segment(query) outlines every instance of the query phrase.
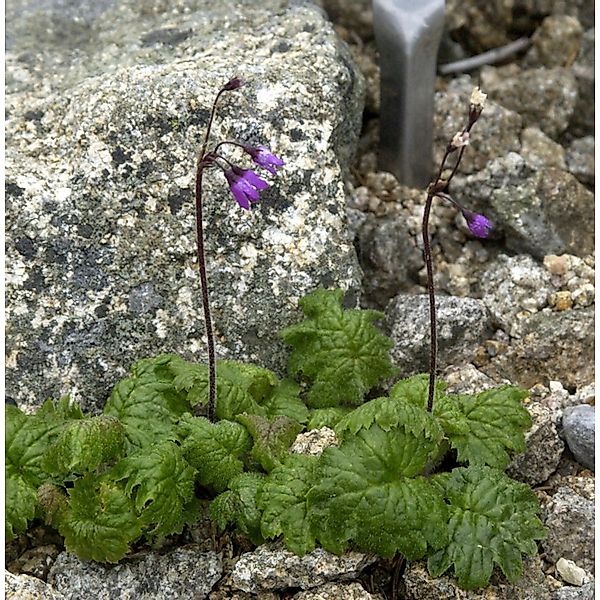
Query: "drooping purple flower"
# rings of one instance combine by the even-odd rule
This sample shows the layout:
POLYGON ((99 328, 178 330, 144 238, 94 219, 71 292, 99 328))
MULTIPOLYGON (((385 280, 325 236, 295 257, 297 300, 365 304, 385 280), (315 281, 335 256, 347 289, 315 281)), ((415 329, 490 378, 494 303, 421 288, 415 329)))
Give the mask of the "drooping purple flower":
POLYGON ((483 215, 469 211, 463 208, 462 213, 466 220, 469 229, 473 235, 479 238, 488 238, 493 228, 493 223, 488 218, 483 215))
POLYGON ((225 176, 235 199, 242 208, 249 210, 251 202, 256 202, 260 200, 259 191, 268 188, 268 183, 259 177, 255 172, 234 166, 224 171, 225 176))
POLYGON ((255 147, 254 146, 244 145, 244 149, 251 157, 254 162, 261 167, 269 171, 272 175, 276 175, 277 173, 276 169, 281 167, 285 164, 283 160, 272 153, 269 148, 260 145, 255 147))

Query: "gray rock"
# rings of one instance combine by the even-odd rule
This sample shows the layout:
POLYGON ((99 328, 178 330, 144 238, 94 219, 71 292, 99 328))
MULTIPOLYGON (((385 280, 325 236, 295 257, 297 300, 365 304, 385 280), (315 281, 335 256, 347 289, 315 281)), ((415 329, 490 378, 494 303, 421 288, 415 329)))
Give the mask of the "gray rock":
MULTIPOLYGON (((484 168, 489 161, 505 155, 510 152, 519 152, 521 148, 521 131, 523 123, 520 115, 490 98, 486 102, 482 115, 473 129, 467 149, 460 164, 460 173, 465 174, 476 172, 484 168)), ((436 92, 435 99, 434 130, 434 160, 439 166, 449 140, 466 125, 469 106, 469 98, 474 87, 478 85, 477 79, 464 75, 451 80, 443 91, 436 92)))
POLYGON ((595 470, 595 407, 587 404, 580 405, 568 408, 564 412, 562 422, 564 436, 571 451, 579 463, 591 470, 595 470))
POLYGON ((302 557, 297 556, 286 550, 267 545, 260 546, 253 552, 243 554, 232 568, 232 584, 240 590, 256 593, 263 590, 276 590, 296 587, 304 590, 316 587, 332 580, 348 580, 356 578, 363 569, 375 561, 374 557, 355 552, 348 552, 341 556, 336 556, 318 548, 302 557))
POLYGON ((590 579, 585 570, 578 566, 573 561, 562 558, 560 558, 555 565, 557 572, 560 575, 561 579, 567 583, 577 586, 581 586, 590 580, 590 579))
POLYGON ((541 558, 536 557, 524 559, 524 573, 521 579, 514 584, 508 583, 497 570, 492 575, 489 586, 484 590, 462 590, 453 578, 447 574, 434 579, 430 576, 424 563, 420 561, 409 563, 404 575, 404 580, 407 600, 551 600, 552 589, 543 572, 541 558))
POLYGON ((532 36, 532 46, 526 55, 523 62, 528 66, 559 67, 571 64, 573 60, 579 53, 583 34, 583 29, 578 19, 572 16, 559 14, 546 17, 532 36))
POLYGON ((544 509, 545 515, 544 521, 548 529, 547 537, 541 543, 547 560, 554 563, 563 558, 571 560, 587 571, 594 573, 594 502, 587 499, 567 487, 560 487, 549 503, 544 509))
POLYGON ((189 599, 192 589, 194 599, 206 598, 213 587, 222 575, 223 570, 221 557, 214 552, 200 552, 198 547, 187 546, 163 555, 152 553, 140 558, 133 558, 114 566, 105 566, 98 563, 81 561, 71 554, 64 552, 59 555, 50 572, 49 582, 69 600, 94 600, 98 598, 134 598, 138 600, 166 600, 189 599))
POLYGON ((545 255, 567 253, 583 256, 592 253, 594 246, 594 195, 571 174, 552 168, 536 171, 518 154, 510 153, 504 157, 493 161, 482 171, 467 178, 462 192, 469 200, 466 204, 486 214, 494 223, 497 235, 504 234, 506 238, 506 246, 514 251, 531 255, 541 260, 545 255))
POLYGON ((481 73, 481 88, 490 98, 505 107, 518 113, 523 119, 524 125, 537 127, 554 140, 566 130, 574 112, 578 94, 578 89, 574 74, 568 69, 563 67, 527 69, 522 70, 514 64, 501 67, 483 67, 481 73))
POLYGON ((514 0, 514 15, 520 14, 522 19, 527 19, 533 24, 541 18, 552 14, 561 15, 570 15, 576 17, 582 24, 585 28, 594 26, 594 3, 587 0, 514 0))
POLYGON ((400 214, 380 216, 369 215, 358 233, 358 256, 363 272, 363 294, 374 308, 384 309, 391 298, 413 286, 423 265, 423 255, 412 239, 406 219, 400 214))
POLYGON ((485 373, 494 379, 506 378, 516 385, 530 388, 537 384, 556 380, 568 387, 580 386, 594 380, 594 312, 592 308, 559 312, 546 312, 547 309, 531 316, 521 329, 522 338, 513 340, 505 351, 492 358, 490 362, 479 367, 485 373))
POLYGON ((339 443, 334 431, 328 427, 323 427, 318 429, 314 429, 298 435, 291 447, 289 451, 293 453, 311 455, 317 456, 321 455, 325 448, 339 443))
MULTIPOLYGON (((582 45, 578 57, 572 67, 572 71, 575 75, 578 93, 577 103, 570 122, 570 132, 578 137, 594 135, 595 129, 595 31, 592 21, 591 28, 586 31, 582 40, 582 45)), ((589 3, 592 7, 594 3, 589 3)))
POLYGON ((594 600, 594 583, 590 582, 580 587, 564 586, 554 592, 550 600, 594 600))
POLYGON ((65 596, 40 579, 25 574, 16 575, 5 569, 4 582, 6 600, 66 600, 65 596))
MULTIPOLYGON (((482 301, 475 299, 444 296, 436 296, 438 352, 438 367, 441 369, 451 364, 455 365, 464 362, 470 362, 474 355, 477 346, 492 333, 490 316, 482 301)), ((430 345, 429 304, 428 295, 411 295, 401 294, 391 300, 386 310, 386 319, 391 338, 394 344, 390 352, 391 360, 400 370, 400 375, 404 376, 419 372, 424 372, 428 369, 430 345)))
POLYGON ((214 139, 232 138, 267 144, 287 163, 251 214, 238 208, 220 174, 205 176, 205 216, 208 274, 219 358, 251 359, 282 372, 287 353, 276 331, 300 318, 297 299, 320 285, 359 291, 359 270, 354 249, 347 235, 342 180, 360 128, 363 85, 347 51, 320 10, 310 3, 270 0, 261 3, 213 2, 206 0, 182 0, 175 9, 163 1, 69 4, 12 4, 7 16, 12 49, 7 61, 7 241, 7 391, 17 402, 38 404, 48 397, 71 393, 88 409, 101 406, 114 384, 136 359, 172 350, 191 360, 204 360, 205 344, 200 290, 195 265, 195 232, 193 202, 193 168, 215 91, 234 73, 245 77, 249 85, 225 96, 215 122, 214 139))
POLYGON ((585 137, 573 140, 566 150, 566 161, 568 170, 580 181, 585 184, 593 185, 595 180, 595 141, 593 136, 587 136, 585 137))
POLYGON ((566 170, 565 151, 561 145, 551 139, 539 129, 535 127, 527 127, 521 133, 521 139, 522 145, 520 153, 529 164, 538 169, 545 167, 554 167, 559 169, 566 170))
POLYGON ((332 582, 311 590, 304 591, 294 595, 292 600, 338 600, 343 598, 345 600, 374 600, 382 597, 379 595, 373 595, 366 591, 360 583, 341 584, 332 582))
POLYGON ((518 337, 520 333, 520 327, 527 318, 547 305, 548 297, 552 290, 549 272, 528 255, 513 256, 499 255, 488 267, 486 271, 482 274, 480 287, 483 301, 491 314, 495 325, 499 326, 513 337, 518 337))
POLYGON ((508 467, 507 472, 513 478, 533 486, 544 482, 555 472, 564 451, 564 443, 559 437, 557 427, 557 414, 541 404, 531 403, 526 406, 532 418, 532 428, 525 433, 526 451, 516 456, 508 467))

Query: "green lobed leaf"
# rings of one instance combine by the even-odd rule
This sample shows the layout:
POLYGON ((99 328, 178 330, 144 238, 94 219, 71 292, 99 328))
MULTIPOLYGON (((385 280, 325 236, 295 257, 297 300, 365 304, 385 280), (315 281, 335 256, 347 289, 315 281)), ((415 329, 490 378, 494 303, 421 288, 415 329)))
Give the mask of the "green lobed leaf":
POLYGON ((536 540, 545 537, 545 529, 537 515, 539 506, 536 496, 527 485, 514 481, 498 470, 485 466, 454 469, 451 474, 438 479, 437 484, 443 488, 445 497, 449 504, 449 544, 428 558, 428 568, 432 576, 437 577, 453 566, 459 585, 465 589, 473 589, 487 585, 495 563, 499 566, 508 580, 513 583, 521 576, 523 568, 521 554, 531 555, 536 552, 536 540))
POLYGON ((309 507, 316 534, 324 548, 338 554, 344 551, 350 539, 366 550, 389 557, 399 550, 412 559, 422 556, 428 547, 439 548, 445 538, 446 514, 442 497, 434 486, 423 479, 412 479, 422 472, 437 449, 436 440, 415 436, 401 427, 385 431, 375 423, 370 429, 360 429, 355 436, 350 436, 338 447, 327 447, 319 459, 316 482, 308 497, 309 507))
POLYGON ((185 394, 175 389, 173 382, 168 380, 166 373, 169 355, 163 355, 154 359, 146 359, 137 363, 132 370, 135 375, 119 382, 114 388, 104 408, 104 414, 116 417, 125 429, 128 447, 128 451, 151 446, 162 440, 173 438, 179 416, 191 410, 185 394))
POLYGON ((434 414, 440 422, 447 435, 452 447, 457 450, 459 462, 467 462, 474 465, 485 464, 502 470, 510 463, 510 454, 519 453, 525 450, 524 432, 531 427, 531 419, 529 413, 522 405, 522 401, 529 393, 511 386, 502 386, 474 395, 451 395, 440 397, 434 405, 434 414))
POLYGON ((338 422, 349 413, 352 409, 348 407, 331 407, 333 408, 315 409, 310 412, 311 415, 307 427, 308 430, 317 429, 324 427, 334 429, 338 422))
POLYGON ((444 432, 437 421, 426 409, 406 401, 402 397, 394 398, 381 397, 368 402, 357 408, 348 414, 338 422, 335 428, 336 435, 342 440, 348 433, 355 434, 362 429, 369 429, 373 424, 377 424, 383 431, 388 431, 394 428, 403 427, 407 432, 417 436, 422 436, 437 443, 443 438, 444 432))
POLYGON ((252 439, 244 426, 238 423, 226 420, 213 423, 202 417, 195 417, 187 414, 182 417, 178 431, 179 438, 182 442, 182 450, 184 458, 197 470, 197 478, 202 485, 209 486, 219 493, 226 489, 230 480, 244 471, 244 460, 250 451, 252 444, 252 439))
POLYGON ((272 471, 266 479, 258 495, 258 505, 262 512, 261 528, 262 534, 265 538, 273 538, 282 535, 287 548, 291 551, 301 556, 314 549, 315 545, 315 537, 312 531, 307 508, 307 495, 314 481, 314 473, 318 458, 313 456, 301 455, 289 455, 283 463, 272 471))
POLYGON ((87 475, 81 479, 75 481, 73 487, 68 490, 68 506, 57 514, 56 520, 59 532, 64 538, 66 549, 84 560, 91 560, 102 562, 116 563, 127 554, 132 543, 140 536, 141 530, 132 502, 121 487, 106 477, 96 478, 91 475, 87 475))
POLYGON ((257 504, 257 497, 265 480, 265 476, 258 473, 243 473, 233 478, 229 483, 229 489, 215 498, 210 506, 210 515, 220 529, 224 529, 229 524, 235 524, 240 531, 249 537, 254 544, 259 545, 264 542, 260 525, 262 514, 257 504))
POLYGON ((120 461, 110 475, 116 481, 125 480, 125 492, 133 501, 144 528, 148 528, 146 534, 159 540, 168 535, 181 532, 186 522, 186 515, 184 507, 190 503, 194 495, 194 483, 195 469, 189 465, 183 457, 180 447, 171 441, 164 441, 152 447, 146 448, 120 461))
POLYGON ((35 516, 37 504, 37 498, 36 489, 19 475, 12 466, 7 466, 5 474, 5 536, 8 541, 12 540, 17 535, 26 531, 29 523, 35 516))
POLYGON ((307 407, 300 398, 300 386, 295 382, 288 379, 283 379, 260 404, 265 408, 267 418, 272 419, 278 416, 285 416, 298 422, 303 424, 308 421, 309 411, 307 407))
POLYGON ((278 416, 271 420, 261 416, 242 414, 237 417, 238 421, 246 427, 253 439, 252 457, 268 472, 280 464, 287 455, 290 447, 303 427, 298 422, 282 415, 278 416))
MULTIPOLYGON (((429 388, 429 374, 418 374, 399 381, 390 389, 389 398, 401 400, 412 405, 425 409, 427 408, 429 388)), ((446 386, 443 381, 436 378, 434 400, 443 395, 446 386)))
POLYGON ((94 418, 76 420, 66 425, 56 441, 49 449, 43 461, 43 467, 48 473, 65 477, 69 474, 91 472, 104 464, 122 457, 125 451, 125 431, 122 425, 114 416, 99 416, 94 418))
POLYGON ((288 327, 281 332, 282 339, 293 348, 288 364, 289 373, 295 377, 301 377, 313 382, 306 403, 312 408, 323 408, 344 405, 359 405, 370 389, 394 373, 388 353, 393 343, 373 326, 373 322, 384 317, 382 313, 370 310, 346 310, 342 308, 343 291, 320 289, 300 299, 300 305, 307 319, 301 323, 288 327))

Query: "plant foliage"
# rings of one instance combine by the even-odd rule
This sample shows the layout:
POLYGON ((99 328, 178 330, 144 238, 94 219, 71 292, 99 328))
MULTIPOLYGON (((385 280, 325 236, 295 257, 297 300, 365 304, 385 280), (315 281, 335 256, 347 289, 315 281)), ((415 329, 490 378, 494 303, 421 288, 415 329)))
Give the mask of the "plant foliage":
POLYGON ((533 554, 544 529, 537 515, 539 506, 531 490, 502 473, 513 455, 525 449, 524 434, 532 422, 522 404, 526 393, 509 385, 472 395, 446 394, 443 384, 436 385, 433 412, 427 412, 428 376, 418 375, 395 383, 387 396, 369 397, 394 372, 388 354, 391 342, 373 326, 381 313, 342 308, 342 292, 319 290, 300 300, 306 319, 283 330, 282 337, 292 348, 287 379, 281 381, 268 369, 233 361, 217 362, 216 423, 197 415, 208 402, 208 368, 170 353, 135 363, 130 376, 116 384, 101 416, 85 416, 69 399, 45 403, 35 415, 27 415, 14 406, 6 406, 6 532, 9 539, 25 531, 34 518, 42 516, 64 536, 66 548, 86 560, 117 563, 141 539, 157 546, 200 517, 203 498, 210 498, 209 515, 220 529, 232 526, 256 544, 279 537, 292 552, 302 555, 319 546, 337 554, 352 548, 390 558, 399 552, 411 560, 425 558, 432 575, 438 576, 452 568, 462 588, 485 587, 496 565, 511 582, 522 573, 522 556, 533 554), (300 432, 323 427, 333 428, 338 442, 316 455, 293 454, 290 448, 300 432), (447 450, 455 450, 456 468, 440 473, 439 466, 453 460, 447 450))

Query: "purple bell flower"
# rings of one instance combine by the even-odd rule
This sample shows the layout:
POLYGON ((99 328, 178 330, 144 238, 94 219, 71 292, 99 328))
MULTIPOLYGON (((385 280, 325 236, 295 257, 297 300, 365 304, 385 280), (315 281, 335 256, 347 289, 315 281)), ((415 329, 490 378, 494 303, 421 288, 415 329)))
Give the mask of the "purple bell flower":
POLYGON ((473 235, 479 238, 488 238, 493 228, 493 223, 488 218, 483 215, 463 209, 462 213, 466 220, 469 229, 473 235))
POLYGON ((256 147, 244 145, 244 149, 251 157, 254 162, 261 167, 269 171, 272 175, 276 175, 277 173, 276 169, 281 167, 285 164, 283 160, 272 153, 269 148, 260 145, 256 147))
POLYGON ((268 188, 268 183, 259 177, 256 173, 251 170, 246 170, 232 165, 230 169, 223 171, 233 195, 238 204, 244 209, 249 210, 251 203, 256 202, 260 200, 259 191, 268 188))

